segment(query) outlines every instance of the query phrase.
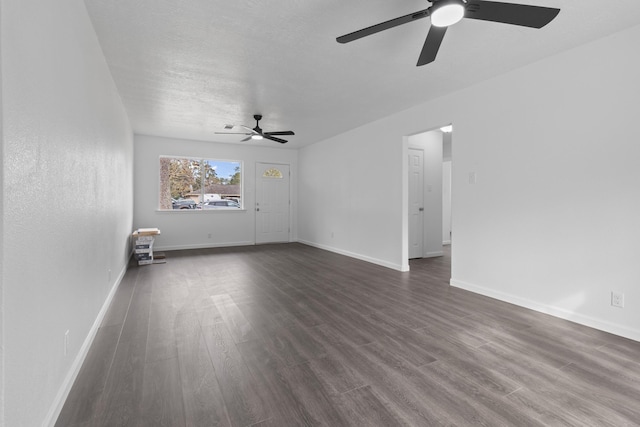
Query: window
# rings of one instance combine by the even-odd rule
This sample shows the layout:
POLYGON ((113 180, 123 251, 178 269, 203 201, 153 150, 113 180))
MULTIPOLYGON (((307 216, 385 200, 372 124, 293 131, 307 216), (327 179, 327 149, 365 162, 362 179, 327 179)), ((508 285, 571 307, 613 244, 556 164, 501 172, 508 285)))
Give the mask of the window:
POLYGON ((238 209, 242 207, 242 169, 240 161, 188 158, 161 156, 159 160, 160 170, 160 182, 159 209, 163 210, 204 209, 214 208, 221 209, 238 209), (218 204, 209 203, 218 201, 218 204))
POLYGON ((275 168, 269 168, 263 173, 263 177, 268 178, 273 178, 282 179, 283 177, 282 172, 279 170, 275 168))

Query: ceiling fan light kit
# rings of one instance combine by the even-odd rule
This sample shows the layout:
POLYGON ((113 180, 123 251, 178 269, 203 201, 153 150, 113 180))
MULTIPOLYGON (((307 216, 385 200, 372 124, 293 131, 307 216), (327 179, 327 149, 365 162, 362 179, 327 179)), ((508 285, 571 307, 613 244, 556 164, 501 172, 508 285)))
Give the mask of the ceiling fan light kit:
POLYGON ((434 61, 436 57, 448 27, 458 22, 464 18, 495 22, 539 29, 551 22, 559 13, 561 9, 529 5, 481 0, 431 0, 431 5, 426 9, 390 20, 341 36, 336 39, 338 43, 348 43, 373 34, 407 23, 430 16, 432 24, 420 54, 417 66, 425 65, 434 61))
POLYGON ((447 1, 443 0, 434 4, 431 11, 431 24, 437 27, 447 27, 457 23, 464 17, 465 9, 465 2, 462 0, 449 0, 447 1))

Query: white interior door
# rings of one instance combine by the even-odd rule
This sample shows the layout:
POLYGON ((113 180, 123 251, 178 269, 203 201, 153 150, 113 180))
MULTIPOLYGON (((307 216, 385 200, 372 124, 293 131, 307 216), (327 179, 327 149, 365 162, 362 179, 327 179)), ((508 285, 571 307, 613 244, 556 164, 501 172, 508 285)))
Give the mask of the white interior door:
POLYGON ((290 178, 289 165, 261 163, 256 163, 256 243, 288 242, 290 230, 290 178))
POLYGON ((409 148, 409 169, 409 258, 422 258, 424 253, 424 244, 423 242, 424 230, 424 154, 423 150, 409 148))

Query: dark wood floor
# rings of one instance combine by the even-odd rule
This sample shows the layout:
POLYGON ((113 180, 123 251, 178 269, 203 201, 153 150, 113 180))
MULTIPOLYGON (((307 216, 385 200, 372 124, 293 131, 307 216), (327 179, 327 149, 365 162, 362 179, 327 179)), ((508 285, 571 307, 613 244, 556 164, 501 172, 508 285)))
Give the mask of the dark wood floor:
POLYGON ((451 260, 447 257, 411 261, 411 273, 402 273, 299 244, 282 244, 251 247, 169 252, 167 264, 130 268, 122 283, 56 424, 61 427, 100 426, 394 426, 477 425, 500 426, 611 426, 640 425, 640 343, 601 332, 448 286, 451 260))

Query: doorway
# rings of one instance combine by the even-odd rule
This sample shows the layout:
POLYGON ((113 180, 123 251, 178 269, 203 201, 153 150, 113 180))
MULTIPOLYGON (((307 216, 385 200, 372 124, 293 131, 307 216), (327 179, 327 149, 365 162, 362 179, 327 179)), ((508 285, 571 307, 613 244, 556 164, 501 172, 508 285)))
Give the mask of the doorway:
POLYGON ((256 163, 256 244, 286 242, 290 241, 290 169, 288 164, 256 163))
POLYGON ((451 152, 451 130, 442 128, 406 137, 408 154, 407 175, 407 237, 405 241, 406 259, 426 258, 442 256, 449 252, 451 241, 451 168, 452 163, 451 152))

